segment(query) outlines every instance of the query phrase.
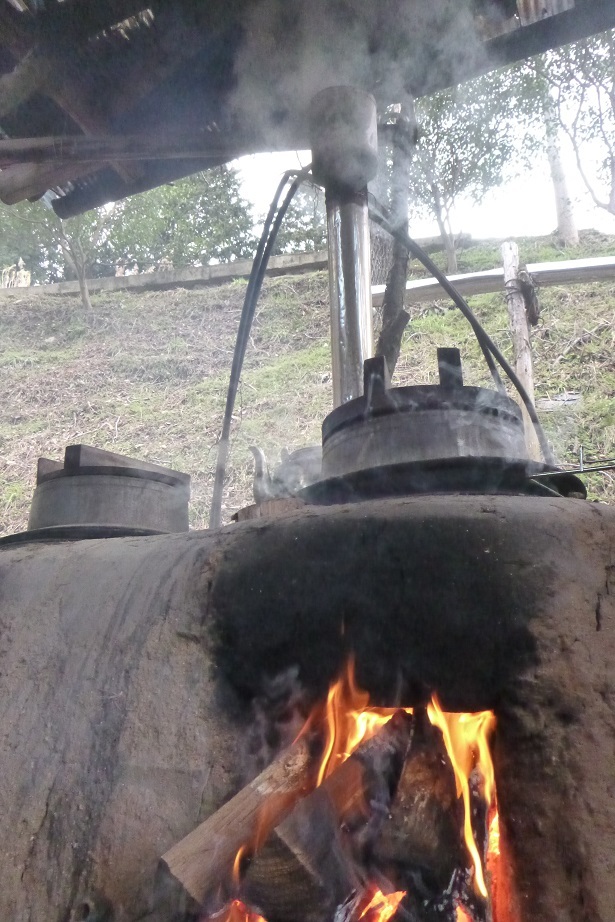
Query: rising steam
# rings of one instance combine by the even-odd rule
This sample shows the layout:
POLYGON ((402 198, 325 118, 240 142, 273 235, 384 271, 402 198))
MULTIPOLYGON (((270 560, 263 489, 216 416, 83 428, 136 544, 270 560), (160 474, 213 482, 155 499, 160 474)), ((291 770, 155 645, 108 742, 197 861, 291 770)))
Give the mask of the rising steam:
POLYGON ((262 0, 255 4, 246 18, 246 30, 237 55, 235 71, 237 84, 232 103, 237 115, 251 123, 259 134, 270 137, 272 146, 283 146, 289 129, 307 145, 305 112, 312 96, 327 86, 347 84, 364 88, 375 95, 381 110, 390 103, 405 103, 410 96, 418 95, 436 79, 443 85, 457 83, 470 62, 481 63, 485 54, 469 0, 314 0, 307 3, 290 3, 286 0, 262 0))

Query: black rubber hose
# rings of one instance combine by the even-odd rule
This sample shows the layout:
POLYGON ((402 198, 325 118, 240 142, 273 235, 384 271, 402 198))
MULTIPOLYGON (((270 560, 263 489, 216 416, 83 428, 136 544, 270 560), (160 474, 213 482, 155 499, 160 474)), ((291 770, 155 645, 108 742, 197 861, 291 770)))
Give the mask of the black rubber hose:
POLYGON ((301 171, 290 171, 284 174, 279 184, 267 215, 254 259, 244 299, 234 350, 222 427, 218 447, 214 485, 210 510, 209 527, 214 528, 220 526, 223 491, 230 445, 230 433, 232 418, 251 327, 269 259, 273 250, 279 229, 288 208, 299 186, 308 176, 311 165, 301 171), (291 176, 295 177, 281 205, 278 207, 280 197, 291 176))
POLYGON ((525 406, 536 433, 544 459, 546 463, 555 466, 555 461, 533 403, 522 383, 511 366, 477 319, 467 302, 421 247, 403 230, 395 227, 382 213, 382 207, 374 200, 376 207, 370 210, 370 216, 392 236, 405 246, 411 254, 418 259, 440 284, 470 323, 485 357, 489 355, 488 365, 491 371, 494 357, 518 392, 525 406))

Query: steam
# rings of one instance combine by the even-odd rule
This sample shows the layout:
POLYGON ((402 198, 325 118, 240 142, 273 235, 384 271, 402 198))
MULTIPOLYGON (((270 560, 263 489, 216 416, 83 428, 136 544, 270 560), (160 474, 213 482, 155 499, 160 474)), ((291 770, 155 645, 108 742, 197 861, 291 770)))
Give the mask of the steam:
POLYGON ((375 95, 381 111, 390 103, 404 103, 436 80, 443 86, 459 82, 469 63, 478 63, 484 59, 484 50, 471 10, 470 0, 319 0, 299 4, 281 0, 259 0, 246 16, 246 31, 236 57, 235 74, 238 83, 231 103, 238 117, 246 121, 274 147, 308 145, 306 112, 310 99, 324 87, 344 84, 362 87, 375 95))

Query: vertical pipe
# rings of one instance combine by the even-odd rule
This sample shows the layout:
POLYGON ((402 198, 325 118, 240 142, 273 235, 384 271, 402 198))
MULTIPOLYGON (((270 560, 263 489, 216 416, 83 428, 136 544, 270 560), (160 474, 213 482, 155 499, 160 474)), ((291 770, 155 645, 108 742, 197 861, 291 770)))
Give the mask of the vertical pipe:
POLYGON ((363 362, 373 356, 373 337, 369 224, 366 189, 351 194, 328 189, 326 197, 328 235, 331 325, 333 395, 335 407, 361 395, 363 391, 363 362))
POLYGON ((367 184, 377 173, 377 127, 376 106, 374 98, 358 88, 340 86, 324 89, 314 97, 310 106, 310 130, 314 179, 326 189, 331 317, 333 394, 335 407, 363 394, 363 363, 374 353, 371 295, 371 271, 367 184))

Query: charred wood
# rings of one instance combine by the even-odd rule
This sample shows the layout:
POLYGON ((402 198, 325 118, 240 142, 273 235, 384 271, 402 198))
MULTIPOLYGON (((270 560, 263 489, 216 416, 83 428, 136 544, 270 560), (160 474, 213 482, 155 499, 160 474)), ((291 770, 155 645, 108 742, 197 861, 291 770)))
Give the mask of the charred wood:
POLYGON ((392 880, 397 889, 410 890, 426 899, 431 899, 448 888, 457 868, 463 865, 465 857, 461 848, 463 817, 457 795, 454 773, 444 746, 441 733, 430 724, 424 713, 417 716, 412 744, 405 762, 390 813, 374 849, 372 859, 376 866, 392 880))
POLYGON ((265 915, 269 922, 315 922, 334 917, 338 905, 349 905, 360 884, 357 870, 386 816, 412 735, 413 719, 400 711, 371 739, 364 743, 311 794, 297 803, 292 812, 273 832, 258 850, 248 865, 242 886, 242 894, 265 915))

